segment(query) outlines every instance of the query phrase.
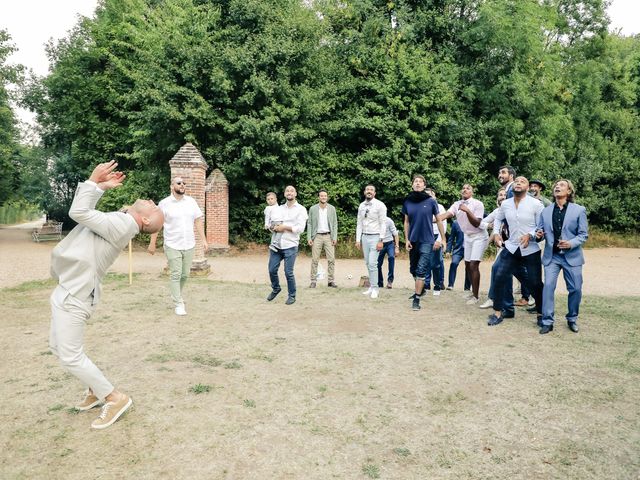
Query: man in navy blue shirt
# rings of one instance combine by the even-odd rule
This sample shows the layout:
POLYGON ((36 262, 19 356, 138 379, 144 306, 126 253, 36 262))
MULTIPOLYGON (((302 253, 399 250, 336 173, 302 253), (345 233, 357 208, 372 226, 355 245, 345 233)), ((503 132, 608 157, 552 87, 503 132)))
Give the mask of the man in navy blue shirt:
POLYGON ((423 293, 426 273, 430 265, 431 257, 433 251, 441 248, 446 249, 445 234, 442 221, 437 218, 439 211, 437 202, 425 192, 426 184, 423 175, 414 175, 412 183, 412 191, 406 198, 403 204, 402 211, 404 218, 404 231, 406 246, 411 258, 411 272, 415 280, 415 292, 412 298, 412 310, 420 310, 420 297, 423 293), (437 219, 437 226, 440 233, 441 242, 435 242, 432 220, 437 219))

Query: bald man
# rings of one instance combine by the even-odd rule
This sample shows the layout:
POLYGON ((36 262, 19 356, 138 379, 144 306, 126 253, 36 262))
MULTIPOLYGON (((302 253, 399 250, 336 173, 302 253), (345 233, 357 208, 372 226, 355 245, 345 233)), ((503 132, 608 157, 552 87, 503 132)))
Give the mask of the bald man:
POLYGON ((115 389, 100 370, 85 354, 83 344, 84 327, 99 300, 102 278, 133 236, 139 233, 155 233, 162 227, 164 218, 161 210, 150 200, 138 200, 131 206, 119 212, 106 213, 96 210, 95 206, 105 191, 120 186, 126 177, 123 173, 115 171, 117 164, 113 161, 97 165, 88 180, 79 184, 68 215, 78 224, 53 250, 51 260, 51 275, 59 283, 50 298, 52 314, 50 336, 50 347, 64 368, 79 379, 87 388, 83 401, 75 407, 82 412, 103 404, 101 414, 90 426, 95 429, 103 429, 114 423, 133 403, 129 396, 115 389))

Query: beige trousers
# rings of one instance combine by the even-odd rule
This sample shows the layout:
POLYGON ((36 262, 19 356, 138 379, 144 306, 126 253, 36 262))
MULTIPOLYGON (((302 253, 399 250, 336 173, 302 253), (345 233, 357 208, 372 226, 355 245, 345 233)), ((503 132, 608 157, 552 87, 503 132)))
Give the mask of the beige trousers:
POLYGON ((57 286, 51 296, 51 311, 50 348, 53 354, 57 356, 62 366, 81 381, 85 386, 90 387, 96 397, 103 399, 114 390, 113 385, 108 381, 100 370, 87 356, 84 351, 83 336, 85 324, 93 312, 90 300, 83 302, 69 294, 63 287, 57 286))
POLYGON ((324 248, 328 266, 328 282, 334 282, 335 266, 335 248, 332 242, 330 234, 317 234, 313 240, 312 250, 311 281, 315 282, 317 278, 318 263, 323 250, 324 248))

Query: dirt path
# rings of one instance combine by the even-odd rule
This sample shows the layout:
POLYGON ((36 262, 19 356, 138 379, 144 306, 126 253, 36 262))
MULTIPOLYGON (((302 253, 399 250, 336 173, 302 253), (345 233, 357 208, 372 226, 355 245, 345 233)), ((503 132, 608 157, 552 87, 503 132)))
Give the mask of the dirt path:
MULTIPOLYGON (((39 221, 27 224, 0 229, 0 288, 15 286, 27 281, 45 279, 49 277, 49 264, 50 254, 56 242, 35 243, 31 239, 30 231, 39 221)), ((599 295, 640 295, 640 249, 609 248, 585 250, 586 262, 584 269, 584 293, 599 295)), ((228 256, 209 258, 211 273, 208 277, 214 280, 227 281, 255 284, 263 284, 267 288, 269 281, 266 265, 267 255, 265 246, 265 254, 232 254, 228 256)), ((336 268, 336 282, 343 287, 356 287, 360 275, 366 274, 363 261, 358 259, 338 260, 336 268)), ((134 273, 160 273, 165 265, 165 256, 160 252, 153 257, 144 251, 134 251, 133 256, 134 273)), ((410 288, 413 282, 408 272, 408 260, 401 258, 396 261, 396 274, 395 287, 410 288)), ((307 287, 311 258, 301 255, 296 263, 296 276, 300 287, 307 287)), ((126 252, 123 253, 110 270, 120 273, 128 273, 128 264, 126 252)), ((483 262, 481 266, 483 278, 480 290, 487 292, 491 262, 483 262)), ((461 282, 461 275, 464 270, 459 269, 457 287, 461 282)), ((320 263, 327 270, 324 260, 320 263)))

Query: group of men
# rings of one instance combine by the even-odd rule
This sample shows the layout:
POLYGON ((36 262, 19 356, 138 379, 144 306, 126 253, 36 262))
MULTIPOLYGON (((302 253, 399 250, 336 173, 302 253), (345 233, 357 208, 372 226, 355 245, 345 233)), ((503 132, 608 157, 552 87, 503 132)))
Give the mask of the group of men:
MULTIPOLYGON (((447 249, 446 220, 454 218, 451 239, 457 246, 458 263, 464 258, 466 279, 469 285, 467 305, 479 303, 480 279, 480 263, 491 239, 499 249, 492 270, 488 305, 494 308, 488 319, 488 326, 498 325, 506 318, 514 318, 513 277, 520 282, 523 299, 517 305, 532 305, 529 311, 536 314, 540 335, 554 330, 554 296, 558 275, 562 270, 569 293, 567 321, 570 331, 579 332, 577 321, 582 287, 583 245, 587 238, 588 231, 585 208, 574 203, 575 189, 569 179, 558 180, 553 187, 554 203, 541 196, 545 184, 536 180, 529 182, 525 177, 517 176, 512 166, 499 168, 498 179, 501 185, 497 198, 497 208, 485 218, 483 203, 473 197, 475 191, 470 183, 463 185, 459 199, 447 210, 437 203, 434 190, 427 188, 423 175, 415 175, 412 180, 412 190, 403 202, 402 210, 405 242, 410 261, 410 272, 414 278, 414 292, 411 296, 413 310, 421 310, 421 299, 430 287, 429 278, 433 278, 435 296, 444 288, 444 273, 441 266, 443 252, 447 249), (544 255, 541 255, 541 241, 545 242, 544 255), (488 225, 493 227, 491 238, 487 232, 488 225), (542 278, 542 264, 545 268, 545 283, 542 278)), ((337 241, 337 219, 335 208, 329 204, 327 190, 321 190, 318 196, 319 202, 311 208, 308 216, 305 208, 297 203, 295 187, 289 185, 285 190, 286 203, 278 207, 282 221, 273 226, 264 225, 275 233, 283 233, 284 244, 270 250, 269 268, 272 290, 266 300, 273 301, 281 290, 278 275, 279 264, 284 261, 288 292, 286 304, 291 305, 296 301, 296 284, 293 272, 300 234, 307 228, 308 243, 312 246, 311 288, 316 288, 318 263, 322 250, 326 252, 328 267, 328 287, 335 287, 335 245, 337 241)), ((387 206, 377 199, 375 185, 367 185, 364 190, 364 200, 358 207, 355 246, 362 251, 370 284, 364 295, 376 300, 384 283, 381 268, 386 254, 389 258, 388 288, 392 287, 395 255, 399 252, 399 239, 394 223, 387 215, 387 206)), ((447 288, 452 290, 455 279, 455 269, 450 278, 447 288)))
MULTIPOLYGON (((402 209, 405 241, 410 257, 410 271, 416 281, 411 308, 419 311, 421 298, 429 287, 426 280, 432 274, 436 295, 444 282, 442 255, 447 248, 445 220, 455 217, 459 232, 451 235, 459 263, 463 257, 471 291, 467 304, 478 303, 480 278, 479 265, 489 240, 485 225, 492 220, 494 242, 502 248, 493 266, 490 293, 494 312, 489 317, 489 325, 496 325, 513 315, 512 276, 517 277, 534 298, 541 335, 550 332, 554 325, 554 295, 559 271, 563 272, 569 293, 567 321, 571 331, 578 332, 577 321, 581 297, 583 253, 582 246, 588 235, 585 208, 574 203, 575 189, 569 180, 559 180, 553 186, 554 202, 545 207, 539 198, 527 195, 531 184, 523 177, 516 177, 512 167, 502 167, 498 177, 502 186, 498 196, 498 208, 484 219, 484 205, 473 198, 473 186, 463 185, 460 199, 444 212, 421 175, 414 175, 411 191, 404 201, 402 209), (541 258, 539 243, 545 240, 544 254, 541 258), (543 287, 541 265, 545 266, 545 282, 543 287)), ((104 191, 121 186, 126 177, 113 161, 97 165, 88 180, 79 184, 69 214, 78 224, 52 251, 51 274, 59 282, 51 297, 50 348, 65 368, 88 387, 77 409, 84 412, 101 405, 101 414, 90 426, 101 430, 114 423, 132 404, 132 398, 114 387, 84 352, 83 341, 84 326, 98 302, 102 278, 128 242, 139 233, 152 234, 148 252, 155 254, 157 234, 164 226, 164 249, 170 269, 170 292, 177 316, 187 315, 182 291, 189 274, 196 242, 194 229, 207 251, 202 212, 193 198, 186 195, 186 184, 180 176, 171 180, 171 194, 156 206, 151 200, 140 200, 118 212, 105 213, 94 209, 104 191)), ((296 302, 294 267, 301 233, 306 229, 308 243, 312 247, 311 288, 316 288, 318 263, 323 250, 328 260, 328 287, 335 288, 335 247, 338 236, 338 223, 335 208, 329 204, 326 190, 319 191, 318 202, 308 211, 296 201, 297 193, 293 186, 287 186, 284 192, 286 203, 279 205, 270 199, 269 223, 264 223, 273 233, 269 251, 269 272, 272 290, 266 300, 273 301, 281 291, 277 269, 283 261, 288 293, 287 306, 296 302)), ((370 283, 364 294, 375 300, 384 284, 381 267, 386 255, 389 266, 386 288, 393 288, 395 255, 399 252, 399 235, 383 201, 377 200, 375 186, 367 185, 357 214, 356 245, 363 253, 370 283)), ((449 276, 448 288, 453 288, 455 272, 449 276)))

